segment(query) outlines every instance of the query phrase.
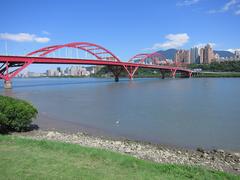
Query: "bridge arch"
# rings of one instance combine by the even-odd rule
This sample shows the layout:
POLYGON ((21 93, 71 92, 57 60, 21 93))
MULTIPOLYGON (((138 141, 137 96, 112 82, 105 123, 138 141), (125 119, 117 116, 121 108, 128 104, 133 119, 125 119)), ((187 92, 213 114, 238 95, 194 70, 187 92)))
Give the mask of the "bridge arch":
POLYGON ((43 57, 51 53, 60 49, 68 47, 69 48, 74 48, 82 50, 86 52, 87 52, 95 57, 99 60, 115 61, 120 62, 122 61, 115 55, 110 51, 103 47, 99 45, 87 42, 72 42, 74 43, 70 43, 61 45, 50 46, 43 48, 40 49, 27 54, 27 56, 36 56, 43 57), (101 55, 106 55, 104 56, 101 55))
MULTIPOLYGON (((165 56, 164 56, 161 54, 157 52, 153 52, 155 53, 141 53, 136 55, 131 58, 130 58, 128 62, 131 63, 140 64, 138 65, 143 64, 144 64, 145 61, 149 59, 152 61, 152 65, 160 65, 160 60, 155 59, 158 58, 162 58, 164 63, 167 64, 169 63, 166 60, 165 56)), ((124 67, 128 74, 130 79, 132 79, 134 76, 139 67, 139 66, 132 67, 132 66, 126 66, 124 67)))
MULTIPOLYGON (((82 50, 94 56, 97 60, 108 61, 121 62, 121 60, 115 55, 110 51, 102 46, 95 44, 87 42, 73 42, 68 44, 58 45, 48 46, 34 51, 27 54, 26 56, 29 57, 33 56, 34 57, 43 57, 53 52, 65 47, 70 48, 74 48, 82 50)), ((34 63, 34 60, 30 59, 28 61, 18 62, 4 62, 0 67, 0 79, 4 79, 6 81, 11 81, 11 79, 24 69, 33 63, 34 63)))
POLYGON ((165 56, 157 52, 153 52, 155 53, 141 53, 136 55, 131 58, 128 62, 135 63, 137 62, 134 62, 135 59, 139 59, 139 61, 136 63, 142 64, 148 59, 151 59, 153 64, 158 65, 159 65, 156 60, 156 58, 162 58, 164 63, 167 64, 168 64, 168 63, 165 56))

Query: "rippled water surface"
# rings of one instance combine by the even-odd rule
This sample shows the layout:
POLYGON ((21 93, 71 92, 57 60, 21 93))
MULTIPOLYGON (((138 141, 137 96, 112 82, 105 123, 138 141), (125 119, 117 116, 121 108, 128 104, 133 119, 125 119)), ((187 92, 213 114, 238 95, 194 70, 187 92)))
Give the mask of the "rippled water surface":
POLYGON ((76 131, 82 128, 90 131, 94 129, 95 133, 102 133, 112 136, 119 136, 137 140, 152 141, 150 142, 187 147, 191 147, 220 148, 234 150, 240 150, 240 78, 235 78, 169 79, 137 79, 130 81, 122 79, 117 84, 111 79, 77 78, 37 78, 33 79, 16 79, 12 82, 14 86, 12 90, 4 90, 1 83, 0 88, 0 94, 12 96, 24 99, 32 102, 39 110, 39 117, 37 122, 41 128, 53 128, 71 131, 76 131))

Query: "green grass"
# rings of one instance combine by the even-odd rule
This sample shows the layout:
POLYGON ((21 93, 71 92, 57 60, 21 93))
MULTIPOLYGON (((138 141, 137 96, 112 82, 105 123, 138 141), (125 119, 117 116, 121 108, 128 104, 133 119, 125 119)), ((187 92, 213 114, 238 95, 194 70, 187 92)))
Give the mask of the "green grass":
POLYGON ((139 160, 133 157, 99 149, 82 147, 78 145, 42 140, 41 141, 35 140, 25 139, 13 136, 6 136, 0 135, 0 179, 82 179, 187 179, 191 178, 198 179, 239 179, 239 177, 229 174, 221 172, 207 170, 199 167, 192 167, 176 165, 159 164, 141 160, 139 160))

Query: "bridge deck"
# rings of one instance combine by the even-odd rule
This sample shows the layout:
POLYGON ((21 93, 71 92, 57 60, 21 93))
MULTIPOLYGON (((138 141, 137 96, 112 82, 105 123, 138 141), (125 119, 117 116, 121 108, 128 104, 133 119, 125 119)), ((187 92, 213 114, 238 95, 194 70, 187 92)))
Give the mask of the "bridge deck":
POLYGON ((7 62, 12 63, 31 62, 34 64, 77 64, 96 65, 101 65, 120 66, 127 66, 143 68, 155 69, 168 70, 174 70, 188 72, 192 72, 191 70, 173 66, 165 65, 157 65, 143 64, 124 62, 110 61, 91 59, 80 59, 76 58, 76 59, 71 58, 66 58, 38 57, 17 56, 10 56, 0 55, 0 63, 5 63, 7 62))

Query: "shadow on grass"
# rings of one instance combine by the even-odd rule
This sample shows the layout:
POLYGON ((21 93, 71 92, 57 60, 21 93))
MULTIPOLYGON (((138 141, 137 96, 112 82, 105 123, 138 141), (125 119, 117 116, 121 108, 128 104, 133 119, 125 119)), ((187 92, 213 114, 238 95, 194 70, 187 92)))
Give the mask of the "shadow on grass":
MULTIPOLYGON (((0 134, 3 135, 8 135, 14 132, 17 132, 13 129, 12 129, 0 124, 0 134)), ((38 130, 39 128, 40 127, 36 124, 30 124, 29 126, 20 131, 21 132, 27 132, 35 130, 38 130)))

